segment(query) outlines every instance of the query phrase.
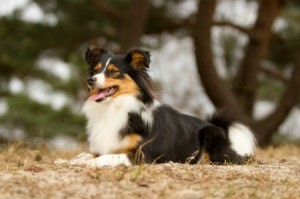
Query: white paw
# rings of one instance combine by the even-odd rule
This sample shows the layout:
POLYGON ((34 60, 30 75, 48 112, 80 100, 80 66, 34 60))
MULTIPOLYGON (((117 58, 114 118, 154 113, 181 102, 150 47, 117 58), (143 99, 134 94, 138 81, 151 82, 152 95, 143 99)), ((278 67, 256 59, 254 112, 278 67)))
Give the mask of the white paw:
POLYGON ((89 160, 94 158, 94 156, 90 153, 82 153, 78 155, 69 161, 70 164, 73 165, 77 164, 82 165, 80 164, 85 164, 85 162, 89 160))
POLYGON ((126 154, 105 154, 107 155, 102 155, 99 157, 95 158, 85 161, 85 163, 87 166, 94 167, 113 166, 116 166, 120 164, 123 164, 127 166, 131 165, 131 163, 126 154))
POLYGON ((54 164, 58 165, 62 164, 66 164, 70 162, 67 160, 66 160, 59 158, 60 159, 56 159, 54 162, 54 164))

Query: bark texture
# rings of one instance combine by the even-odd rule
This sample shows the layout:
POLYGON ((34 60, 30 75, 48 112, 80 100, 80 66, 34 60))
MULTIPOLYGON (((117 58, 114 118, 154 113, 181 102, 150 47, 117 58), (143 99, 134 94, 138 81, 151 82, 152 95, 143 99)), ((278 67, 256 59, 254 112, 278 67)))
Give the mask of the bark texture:
POLYGON ((290 112, 293 107, 299 102, 300 92, 300 53, 297 54, 299 55, 295 58, 294 65, 294 69, 291 77, 285 91, 284 92, 276 107, 276 108, 269 116, 265 118, 260 121, 254 122, 252 126, 255 131, 260 145, 264 146, 268 145, 274 132, 279 128, 280 124, 282 124, 290 112))
POLYGON ((217 108, 226 108, 235 112, 242 113, 243 118, 247 118, 250 122, 251 126, 255 131, 261 146, 268 144, 272 135, 287 116, 292 108, 297 104, 300 91, 300 62, 299 57, 294 63, 294 71, 290 80, 276 71, 264 67, 261 61, 265 58, 268 51, 271 38, 277 34, 272 32, 273 23, 278 15, 279 15, 287 0, 260 0, 255 24, 251 28, 245 27, 235 24, 230 21, 217 21, 213 19, 217 2, 217 0, 203 0, 199 1, 198 12, 180 20, 170 18, 162 13, 150 14, 150 8, 151 4, 150 0, 133 0, 129 2, 128 7, 121 11, 113 8, 101 1, 90 0, 97 8, 108 16, 119 25, 116 32, 116 37, 121 47, 121 51, 126 51, 134 46, 138 46, 140 37, 144 34, 159 34, 165 31, 171 32, 182 29, 192 32, 194 40, 197 69, 203 86, 208 96, 217 108), (214 57, 211 46, 211 31, 213 26, 224 26, 232 28, 248 36, 249 40, 245 50, 244 56, 240 64, 235 77, 232 81, 232 85, 228 84, 219 77, 214 62, 214 57), (260 121, 253 120, 253 108, 256 100, 257 82, 257 75, 262 72, 281 81, 286 85, 286 89, 278 103, 276 108, 272 114, 260 121), (149 20, 167 22, 159 26, 151 26, 145 27, 149 20))
POLYGON ((141 36, 144 32, 146 23, 149 15, 150 5, 150 1, 148 0, 133 0, 123 14, 123 16, 118 33, 118 38, 121 48, 125 51, 139 44, 139 40, 141 36))
POLYGON ((216 0, 201 0, 199 4, 197 19, 198 19, 195 26, 194 40, 195 44, 195 50, 197 66, 198 72, 205 90, 207 94, 213 103, 217 107, 235 107, 236 103, 232 95, 230 90, 226 87, 224 83, 220 78, 217 73, 213 61, 213 57, 211 47, 211 28, 213 24, 213 19, 212 19, 216 5, 216 0))
POLYGON ((239 68, 234 85, 236 97, 239 103, 248 117, 252 117, 253 110, 253 106, 255 101, 255 95, 257 88, 257 74, 259 73, 260 65, 261 60, 265 57, 268 50, 269 45, 272 33, 272 27, 274 20, 279 14, 283 6, 282 1, 276 0, 261 0, 260 2, 257 19, 255 25, 250 31, 249 36, 249 42, 246 48, 245 55, 239 68))
POLYGON ((287 86, 274 112, 267 117, 260 121, 255 121, 252 114, 254 105, 256 99, 257 81, 257 77, 260 72, 266 72, 261 69, 261 62, 265 57, 268 51, 270 40, 272 36, 272 26, 276 18, 280 13, 286 1, 278 0, 261 0, 259 3, 259 8, 256 22, 252 28, 248 29, 236 26, 230 22, 217 23, 213 21, 213 16, 216 5, 216 0, 200 0, 198 9, 197 20, 194 26, 194 34, 195 50, 198 72, 206 92, 213 103, 217 108, 227 108, 242 113, 243 117, 248 119, 251 126, 255 131, 259 145, 264 146, 268 144, 273 134, 288 115, 291 109, 297 104, 300 91, 300 57, 295 61, 293 74, 290 80, 288 80, 287 86), (213 25, 222 25, 234 28, 249 36, 249 41, 246 47, 245 54, 240 65, 232 88, 230 89, 217 74, 213 60, 211 45, 211 30, 213 25))

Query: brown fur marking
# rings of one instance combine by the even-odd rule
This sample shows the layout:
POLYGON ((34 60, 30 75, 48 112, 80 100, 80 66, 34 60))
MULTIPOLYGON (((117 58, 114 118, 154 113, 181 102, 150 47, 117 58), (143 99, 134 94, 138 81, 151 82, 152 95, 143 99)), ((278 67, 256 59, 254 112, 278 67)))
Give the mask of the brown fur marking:
POLYGON ((124 153, 128 154, 131 153, 131 150, 134 150, 137 146, 142 140, 142 137, 140 135, 136 134, 130 134, 126 136, 123 139, 126 143, 127 141, 126 145, 125 145, 120 149, 115 152, 117 153, 124 153))
POLYGON ((143 68, 144 66, 144 56, 140 53, 137 52, 133 54, 131 64, 132 65, 134 69, 138 70, 143 68))
POLYGON ((112 76, 115 77, 119 75, 120 74, 119 70, 115 65, 111 64, 109 65, 108 65, 107 69, 110 73, 111 71, 112 76))
POLYGON ((121 95, 126 94, 139 94, 139 90, 137 85, 136 84, 131 78, 129 75, 125 74, 125 75, 124 79, 122 79, 106 78, 105 85, 106 86, 118 86, 118 88, 117 92, 110 97, 115 98, 121 95))
POLYGON ((93 88, 89 90, 90 95, 97 94, 99 91, 99 89, 97 88, 93 88))
POLYGON ((100 63, 94 67, 94 71, 98 70, 102 68, 102 64, 100 63))

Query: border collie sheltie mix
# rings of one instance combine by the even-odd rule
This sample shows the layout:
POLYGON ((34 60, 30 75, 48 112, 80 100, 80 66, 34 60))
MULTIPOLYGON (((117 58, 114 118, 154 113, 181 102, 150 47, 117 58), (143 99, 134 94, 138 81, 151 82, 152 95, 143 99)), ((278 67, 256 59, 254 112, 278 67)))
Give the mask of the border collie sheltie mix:
POLYGON ((117 159, 117 163, 162 163, 170 161, 181 163, 187 163, 195 164, 200 158, 205 156, 213 163, 218 164, 229 163, 242 164, 247 156, 252 155, 255 147, 255 139, 252 132, 244 125, 229 118, 224 113, 215 114, 209 122, 187 115, 180 113, 169 106, 158 102, 154 92, 152 80, 147 73, 150 62, 150 52, 139 49, 132 49, 127 55, 116 55, 104 49, 98 48, 86 50, 85 58, 89 68, 87 82, 90 95, 84 104, 83 111, 88 120, 87 129, 90 151, 93 155, 89 154, 89 158, 85 157, 84 160, 100 158, 100 165, 106 165, 117 164, 110 159, 117 159))

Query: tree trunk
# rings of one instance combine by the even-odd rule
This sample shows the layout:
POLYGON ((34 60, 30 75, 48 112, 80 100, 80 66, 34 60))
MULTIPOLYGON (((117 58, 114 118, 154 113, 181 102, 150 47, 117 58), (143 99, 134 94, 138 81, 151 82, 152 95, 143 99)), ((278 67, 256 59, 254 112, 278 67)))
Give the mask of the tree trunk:
POLYGON ((252 118, 253 107, 255 100, 255 94, 257 87, 257 75, 259 71, 260 66, 260 62, 265 56, 268 50, 271 34, 272 36, 272 26, 275 18, 277 17, 283 6, 283 1, 279 0, 261 0, 259 7, 258 16, 255 24, 249 34, 249 42, 246 48, 245 55, 243 60, 239 68, 236 78, 234 86, 234 90, 238 100, 246 115, 250 118, 252 118))
POLYGON ((290 111, 298 102, 300 95, 300 54, 299 52, 294 63, 294 68, 293 73, 288 85, 287 85, 286 89, 281 98, 274 112, 264 119, 255 123, 253 123, 253 127, 257 135, 258 141, 260 146, 264 146, 268 145, 270 141, 273 134, 283 122, 288 115, 290 111))
MULTIPOLYGON (((251 119, 252 117, 253 106, 255 99, 255 92, 257 88, 256 81, 257 76, 260 71, 260 63, 267 53, 272 32, 272 25, 276 17, 279 13, 283 6, 284 1, 274 0, 261 0, 257 20, 254 26, 249 32, 249 42, 245 52, 245 56, 238 71, 234 88, 234 94, 227 88, 216 72, 213 61, 213 57, 211 47, 211 30, 213 23, 213 16, 216 5, 216 0, 200 0, 197 17, 197 21, 194 28, 194 34, 195 52, 198 72, 206 92, 213 103, 216 107, 229 107, 235 110, 243 109, 244 117, 251 119)), ((280 101, 276 110, 268 117, 260 121, 255 122, 252 120, 251 124, 258 138, 258 142, 262 146, 268 143, 272 135, 287 116, 292 107, 297 103, 297 98, 300 91, 300 60, 298 60, 292 77, 287 88, 280 101)))
POLYGON ((194 34, 195 52, 198 72, 202 82, 204 88, 207 94, 213 103, 217 107, 235 107, 236 103, 229 89, 225 86, 224 82, 220 79, 216 71, 214 66, 212 53, 211 46, 211 28, 213 23, 212 19, 216 5, 216 0, 200 0, 199 5, 196 24, 194 28, 194 34))
POLYGON ((121 51, 126 51, 131 48, 139 44, 139 40, 141 36, 144 32, 146 22, 149 15, 150 5, 150 1, 148 0, 133 0, 132 2, 124 13, 123 18, 121 22, 120 27, 118 31, 118 35, 119 41, 121 47, 121 51))

